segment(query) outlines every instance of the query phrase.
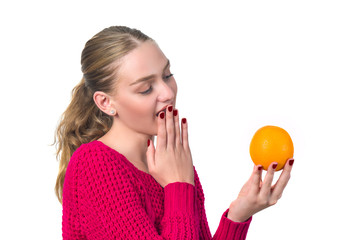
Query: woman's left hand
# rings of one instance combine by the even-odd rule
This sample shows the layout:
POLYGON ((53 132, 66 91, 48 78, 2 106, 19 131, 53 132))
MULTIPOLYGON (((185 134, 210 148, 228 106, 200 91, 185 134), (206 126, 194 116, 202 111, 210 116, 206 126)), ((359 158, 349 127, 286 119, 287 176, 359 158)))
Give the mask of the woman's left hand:
POLYGON ((276 166, 278 166, 276 162, 272 163, 269 167, 266 175, 263 182, 261 178, 262 174, 262 165, 255 166, 252 175, 242 188, 236 200, 231 203, 227 217, 231 220, 237 222, 244 222, 256 213, 264 209, 277 203, 277 202, 281 197, 284 190, 290 178, 290 175, 294 161, 295 160, 289 158, 277 182, 272 187, 272 183, 276 166))

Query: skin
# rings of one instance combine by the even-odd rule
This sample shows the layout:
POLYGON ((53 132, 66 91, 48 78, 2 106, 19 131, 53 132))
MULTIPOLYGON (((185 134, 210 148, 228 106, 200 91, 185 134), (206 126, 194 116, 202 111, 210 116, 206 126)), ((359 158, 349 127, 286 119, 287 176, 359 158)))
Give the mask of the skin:
POLYGON ((293 162, 294 164, 294 159, 288 159, 280 176, 276 183, 272 185, 275 169, 278 163, 273 162, 268 169, 268 170, 263 182, 262 179, 262 173, 263 169, 261 165, 254 166, 253 171, 249 179, 242 188, 238 196, 230 205, 229 209, 228 218, 236 222, 244 222, 256 213, 262 210, 271 206, 275 205, 281 197, 284 190, 290 178, 293 162))
MULTIPOLYGON (((149 41, 143 43, 120 60, 116 72, 118 79, 113 95, 98 91, 94 95, 94 101, 102 111, 114 117, 113 125, 108 133, 98 140, 123 154, 137 168, 152 175, 157 182, 164 187, 171 182, 184 182, 194 185, 193 163, 188 140, 188 125, 179 119, 179 111, 175 109, 177 89, 175 80, 170 71, 170 67, 164 68, 167 64, 168 60, 156 43, 149 41), (137 84, 131 85, 139 79, 153 74, 152 79, 137 84), (155 115, 166 106, 166 111, 158 116, 155 115), (155 135, 158 135, 155 149, 153 141, 155 135)), ((256 213, 276 203, 280 198, 290 178, 293 160, 287 162, 282 173, 277 182, 273 186, 274 169, 270 167, 263 181, 261 165, 255 166, 249 179, 242 188, 237 198, 230 204, 228 218, 236 222, 243 222, 256 213)))
POLYGON ((168 105, 175 106, 176 102, 177 86, 174 77, 164 78, 170 75, 170 66, 164 70, 168 60, 158 46, 153 42, 145 42, 114 64, 119 66, 116 71, 117 82, 114 92, 111 94, 100 92, 94 92, 94 100, 98 107, 105 113, 114 117, 113 124, 109 132, 98 140, 121 153, 140 170, 149 173, 146 154, 147 150, 147 140, 152 138, 157 134, 158 128, 158 118, 156 114, 159 110, 168 105), (139 79, 150 75, 154 75, 153 79, 130 86, 134 82, 139 79), (142 94, 150 88, 151 85, 152 89, 148 94, 142 94), (115 113, 111 114, 112 109, 115 113))

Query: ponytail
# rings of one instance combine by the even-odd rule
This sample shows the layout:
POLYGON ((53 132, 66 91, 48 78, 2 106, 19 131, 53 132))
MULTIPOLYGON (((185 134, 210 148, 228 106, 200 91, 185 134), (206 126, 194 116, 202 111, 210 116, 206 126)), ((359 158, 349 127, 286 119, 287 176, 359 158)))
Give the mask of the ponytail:
POLYGON ((83 78, 80 83, 73 89, 71 102, 66 110, 63 114, 56 131, 56 137, 55 141, 57 145, 57 150, 56 154, 59 162, 59 171, 56 182, 55 189, 56 195, 61 204, 62 202, 62 197, 65 174, 70 158, 74 152, 81 144, 90 142, 99 138, 105 134, 110 128, 112 124, 112 117, 108 116, 98 109, 93 100, 93 95, 91 90, 85 86, 85 81, 83 78))

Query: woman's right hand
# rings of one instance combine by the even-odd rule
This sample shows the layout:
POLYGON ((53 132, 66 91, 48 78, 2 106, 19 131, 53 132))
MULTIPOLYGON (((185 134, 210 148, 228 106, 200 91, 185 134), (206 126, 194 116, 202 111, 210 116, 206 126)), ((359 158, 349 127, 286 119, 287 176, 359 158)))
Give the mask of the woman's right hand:
POLYGON ((185 118, 182 119, 181 124, 181 133, 180 131, 178 110, 173 110, 173 106, 167 106, 166 113, 162 112, 158 115, 158 124, 157 145, 156 150, 153 143, 150 139, 146 155, 149 172, 159 184, 163 187, 170 183, 177 182, 185 182, 194 185, 194 172, 192 159, 188 141, 188 126, 185 118))

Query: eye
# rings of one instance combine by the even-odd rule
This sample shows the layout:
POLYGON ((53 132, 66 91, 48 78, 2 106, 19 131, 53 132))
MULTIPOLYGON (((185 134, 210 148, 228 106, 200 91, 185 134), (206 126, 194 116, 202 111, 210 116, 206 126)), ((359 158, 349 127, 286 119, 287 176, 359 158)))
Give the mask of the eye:
POLYGON ((174 74, 173 75, 172 73, 164 77, 166 81, 167 80, 170 79, 174 74))
POLYGON ((145 91, 139 93, 145 95, 150 93, 152 90, 152 86, 150 86, 149 89, 148 89, 145 91))
MULTIPOLYGON (((140 92, 140 94, 145 95, 149 94, 152 90, 153 89, 151 85, 146 91, 140 92)), ((167 81, 175 74, 170 73, 172 74, 170 74, 166 76, 164 76, 164 80, 167 81)))

